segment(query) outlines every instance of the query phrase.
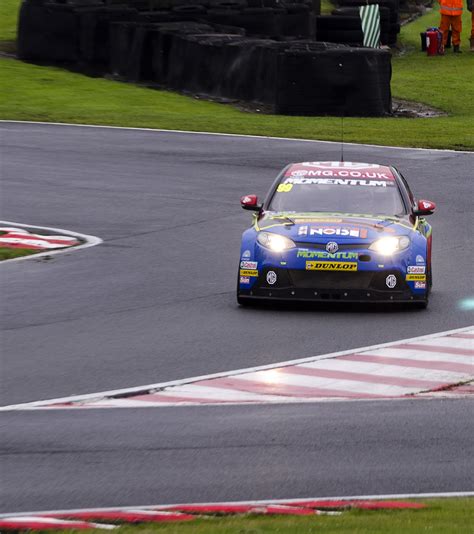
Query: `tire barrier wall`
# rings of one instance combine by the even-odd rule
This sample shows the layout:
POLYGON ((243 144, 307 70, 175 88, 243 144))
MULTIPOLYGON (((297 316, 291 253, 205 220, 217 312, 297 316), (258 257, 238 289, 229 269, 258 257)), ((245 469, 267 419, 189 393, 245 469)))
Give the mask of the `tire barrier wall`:
POLYGON ((351 8, 358 11, 358 8, 363 5, 370 4, 379 4, 381 10, 381 38, 382 44, 394 45, 397 41, 397 37, 400 32, 400 15, 399 17, 400 4, 399 0, 338 0, 338 4, 343 8, 351 8), (389 14, 387 21, 386 15, 382 14, 383 8, 388 9, 389 14))
MULTIPOLYGON (((381 30, 380 39, 382 45, 391 45, 396 43, 396 36, 394 41, 390 43, 389 36, 391 32, 390 13, 390 9, 387 7, 380 7, 380 20, 381 30)), ((346 16, 357 17, 360 21, 359 7, 345 7, 343 8, 337 8, 332 11, 332 15, 337 16, 346 16)))
POLYGON ((279 56, 278 75, 278 97, 275 108, 277 113, 292 115, 380 116, 390 113, 391 107, 390 81, 391 77, 391 54, 383 50, 346 47, 318 51, 289 51, 279 56))
MULTIPOLYGON (((263 104, 276 113, 295 115, 326 115, 379 116, 391 113, 390 79, 391 75, 391 54, 386 51, 364 48, 353 48, 340 44, 303 39, 274 40, 246 34, 249 30, 244 15, 245 9, 254 14, 277 10, 270 7, 243 7, 237 20, 239 27, 229 26, 225 17, 201 17, 202 10, 182 4, 188 11, 197 14, 196 20, 180 21, 182 10, 163 10, 164 0, 159 0, 159 10, 138 12, 135 8, 119 5, 100 6, 89 4, 56 4, 27 0, 20 9, 19 56, 25 59, 59 62, 69 62, 86 67, 93 65, 122 79, 135 82, 144 81, 181 91, 263 104)), ((360 36, 360 18, 339 14, 331 17, 317 17, 319 32, 339 31, 360 36), (338 31, 340 21, 345 27, 338 31)), ((287 4, 286 10, 308 14, 306 4, 287 4)), ((237 6, 248 5, 241 0, 227 0, 230 12, 237 6)), ((216 0, 207 11, 221 10, 224 0, 216 0)), ((276 26, 275 18, 266 20, 269 29, 276 26)), ((133 0, 133 5, 138 6, 138 0, 133 0)))

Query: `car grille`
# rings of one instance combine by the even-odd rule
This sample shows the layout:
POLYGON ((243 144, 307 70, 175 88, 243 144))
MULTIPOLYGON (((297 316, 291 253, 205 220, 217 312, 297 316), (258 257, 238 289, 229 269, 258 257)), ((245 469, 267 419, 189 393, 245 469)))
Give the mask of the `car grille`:
POLYGON ((297 288, 312 288, 316 287, 322 289, 326 288, 337 289, 364 289, 369 287, 373 274, 372 272, 332 272, 320 271, 290 270, 289 275, 293 286, 297 288))
POLYGON ((394 293, 407 290, 408 288, 403 276, 398 270, 371 271, 343 272, 315 271, 291 269, 267 268, 260 275, 257 283, 255 287, 279 289, 280 288, 313 289, 331 289, 336 290, 340 289, 355 290, 361 289, 365 290, 370 289, 390 292, 394 293), (269 269, 277 273, 277 280, 276 284, 271 285, 267 283, 266 276, 269 269), (386 279, 388 275, 394 275, 397 280, 395 288, 389 289, 386 284, 386 279))
MULTIPOLYGON (((350 250, 359 249, 367 249, 368 244, 367 242, 355 243, 349 243, 345 244, 338 241, 338 251, 350 250)), ((326 250, 326 243, 300 242, 299 241, 294 243, 298 248, 305 249, 326 250)))

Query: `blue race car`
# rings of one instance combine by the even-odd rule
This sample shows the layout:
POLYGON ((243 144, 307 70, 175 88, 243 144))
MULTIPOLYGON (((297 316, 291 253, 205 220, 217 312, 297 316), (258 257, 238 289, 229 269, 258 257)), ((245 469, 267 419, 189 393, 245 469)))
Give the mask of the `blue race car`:
POLYGON ((237 291, 237 302, 242 305, 261 300, 363 302, 411 302, 424 309, 427 305, 432 282, 431 256, 432 242, 432 229, 424 217, 433 213, 436 207, 433 202, 424 200, 416 201, 404 177, 393 167, 371 164, 347 162, 304 162, 287 165, 277 178, 262 204, 254 194, 241 197, 241 208, 254 211, 252 226, 243 233, 241 249, 237 291))

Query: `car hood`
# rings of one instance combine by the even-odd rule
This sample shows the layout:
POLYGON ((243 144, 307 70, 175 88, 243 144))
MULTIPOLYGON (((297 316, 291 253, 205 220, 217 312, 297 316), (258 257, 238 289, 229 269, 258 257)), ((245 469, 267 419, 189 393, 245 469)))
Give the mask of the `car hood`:
POLYGON ((283 235, 299 243, 323 243, 333 240, 351 243, 370 241, 386 235, 407 235, 412 227, 408 218, 403 218, 353 214, 303 213, 277 212, 265 212, 255 225, 258 232, 263 230, 283 235))

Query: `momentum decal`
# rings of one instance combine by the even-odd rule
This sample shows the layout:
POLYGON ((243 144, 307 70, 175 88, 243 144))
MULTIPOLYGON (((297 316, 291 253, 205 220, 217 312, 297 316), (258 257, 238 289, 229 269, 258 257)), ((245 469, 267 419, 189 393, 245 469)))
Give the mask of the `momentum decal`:
POLYGON ((336 271, 357 271, 359 265, 355 262, 328 262, 306 261, 306 270, 313 270, 336 271))
MULTIPOLYGON (((338 185, 361 186, 384 187, 394 186, 395 184, 389 180, 388 176, 378 173, 382 179, 378 180, 360 179, 350 178, 346 179, 340 178, 321 178, 299 177, 290 177, 285 179, 285 184, 304 185, 338 185)), ((318 177, 319 173, 324 173, 330 171, 307 171, 310 172, 314 172, 318 177)), ((361 172, 356 172, 357 176, 363 176, 361 172)), ((333 174, 329 175, 333 177, 333 174)))
POLYGON ((349 260, 358 260, 358 253, 354 252, 343 252, 329 253, 325 251, 299 250, 298 249, 297 258, 314 259, 326 259, 349 260))
POLYGON ((254 277, 258 277, 258 270, 251 270, 241 269, 240 272, 240 276, 254 277))
POLYGON ((407 274, 406 276, 406 280, 409 281, 426 281, 426 275, 424 274, 407 274))

